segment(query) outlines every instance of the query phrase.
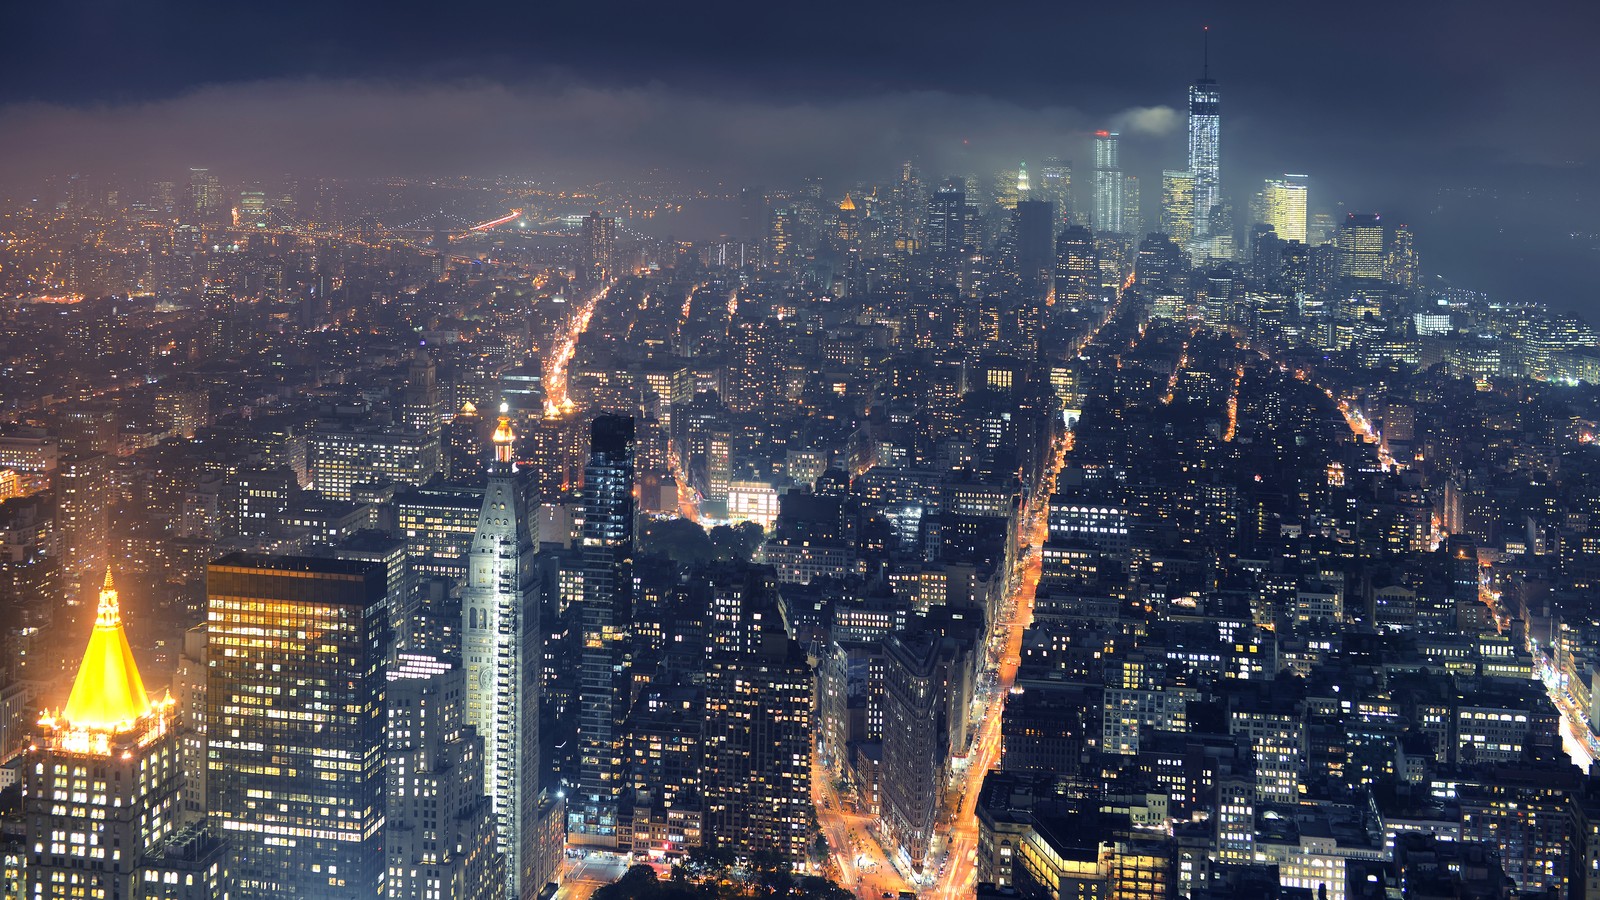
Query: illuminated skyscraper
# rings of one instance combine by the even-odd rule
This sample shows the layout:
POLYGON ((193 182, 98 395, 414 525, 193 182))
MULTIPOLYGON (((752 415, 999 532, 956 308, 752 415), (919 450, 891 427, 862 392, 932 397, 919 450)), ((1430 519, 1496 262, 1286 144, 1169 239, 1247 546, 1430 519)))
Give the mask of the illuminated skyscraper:
POLYGON ((543 887, 533 876, 539 855, 536 827, 540 768, 538 729, 543 654, 539 625, 540 600, 532 561, 535 552, 524 495, 513 455, 515 437, 508 417, 502 414, 492 439, 494 451, 476 532, 468 556, 468 581, 462 597, 462 658, 466 676, 466 720, 484 739, 484 781, 493 803, 497 846, 504 860, 507 898, 529 897, 543 887))
POLYGON ((583 219, 583 237, 585 276, 591 283, 602 284, 616 275, 616 218, 609 216, 601 216, 598 211, 593 211, 583 219))
POLYGON ((1205 67, 1189 88, 1189 170, 1195 177, 1195 235, 1211 235, 1211 210, 1222 201, 1222 96, 1211 73, 1210 29, 1206 29, 1206 46, 1205 67))
POLYGON ((63 598, 74 604, 86 597, 99 573, 106 570, 107 520, 106 500, 109 487, 108 459, 101 453, 61 458, 54 477, 57 505, 56 525, 58 532, 57 545, 61 560, 58 571, 63 598))
POLYGON ((1055 290, 1057 303, 1066 303, 1074 307, 1083 307, 1099 296, 1099 258, 1095 240, 1089 229, 1081 226, 1070 226, 1057 237, 1056 252, 1055 290))
POLYGON ((1125 175, 1123 179, 1123 192, 1122 233, 1136 239, 1143 234, 1143 222, 1140 185, 1137 176, 1125 175))
POLYGON ((382 894, 384 862, 384 664, 388 645, 387 574, 382 564, 338 559, 253 556, 235 553, 213 562, 208 569, 207 783, 209 812, 227 835, 237 896, 252 900, 297 896, 344 900, 369 900, 382 894))
POLYGON ((930 252, 936 255, 957 252, 966 242, 966 195, 959 182, 948 182, 938 190, 929 199, 925 244, 930 252))
POLYGON ((1194 233, 1194 221, 1195 189, 1193 173, 1186 171, 1164 170, 1162 175, 1160 228, 1180 247, 1186 247, 1194 233))
POLYGON ((1118 133, 1101 130, 1095 134, 1095 171, 1093 228, 1098 233, 1123 233, 1124 193, 1124 181, 1120 168, 1118 144, 1119 137, 1118 133))
POLYGON ((484 423, 475 406, 469 400, 444 428, 445 469, 447 477, 454 482, 474 486, 481 484, 488 460, 483 438, 485 428, 484 423))
POLYGON ((569 831, 574 842, 603 847, 617 846, 619 801, 624 780, 622 720, 627 716, 631 685, 626 653, 631 629, 631 594, 634 523, 634 430, 632 416, 599 416, 592 422, 590 448, 580 502, 583 518, 581 549, 583 557, 582 616, 583 653, 579 696, 579 792, 569 805, 569 831))
POLYGON ((66 704, 59 712, 42 717, 25 766, 26 856, 26 897, 43 900, 118 900, 143 896, 141 871, 163 840, 175 832, 179 819, 180 777, 174 703, 170 697, 153 702, 147 694, 122 624, 118 595, 106 570, 94 627, 66 704))
POLYGON ((1338 274, 1341 278, 1380 279, 1384 276, 1384 229, 1377 214, 1350 213, 1340 228, 1336 237, 1338 254, 1338 274))
POLYGON ((796 865, 806 859, 809 825, 814 812, 809 808, 814 679, 804 651, 784 630, 770 573, 754 567, 715 575, 710 598, 711 650, 706 670, 705 773, 704 778, 707 842, 745 858, 766 850, 796 865))
POLYGON ((1057 224, 1073 221, 1074 205, 1072 199, 1072 168, 1070 163, 1051 156, 1045 160, 1040 172, 1034 196, 1054 203, 1057 217, 1057 224))
POLYGON ((1420 282, 1420 267, 1414 245, 1412 231, 1403 224, 1395 228, 1388 256, 1385 276, 1388 281, 1407 288, 1417 288, 1420 282))
POLYGON ((1202 236, 1211 234, 1211 211, 1222 199, 1220 184, 1220 95, 1217 82, 1209 77, 1208 47, 1202 78, 1196 80, 1189 88, 1188 149, 1189 171, 1193 174, 1195 236, 1202 236))
POLYGON ((1307 185, 1304 175, 1285 175, 1280 178, 1270 178, 1265 181, 1262 194, 1262 204, 1263 222, 1272 226, 1280 240, 1306 243, 1307 231, 1307 185))

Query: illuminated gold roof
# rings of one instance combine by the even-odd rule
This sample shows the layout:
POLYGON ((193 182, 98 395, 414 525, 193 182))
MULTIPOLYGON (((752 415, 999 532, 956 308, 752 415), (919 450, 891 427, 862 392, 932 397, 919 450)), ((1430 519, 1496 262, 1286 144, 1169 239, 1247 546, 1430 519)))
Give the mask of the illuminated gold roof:
POLYGON ((478 415, 475 405, 470 401, 465 401, 460 412, 461 415, 472 416, 478 415))
POLYGON ((842 211, 854 211, 857 207, 848 193, 838 208, 842 211))
POLYGON ((493 434, 492 440, 496 444, 508 445, 514 443, 515 437, 511 424, 509 416, 502 415, 499 418, 498 424, 493 434))
POLYGON ((61 718, 71 727, 114 732, 129 731, 136 721, 149 714, 152 706, 143 684, 121 621, 118 595, 108 568, 102 589, 94 628, 61 718))

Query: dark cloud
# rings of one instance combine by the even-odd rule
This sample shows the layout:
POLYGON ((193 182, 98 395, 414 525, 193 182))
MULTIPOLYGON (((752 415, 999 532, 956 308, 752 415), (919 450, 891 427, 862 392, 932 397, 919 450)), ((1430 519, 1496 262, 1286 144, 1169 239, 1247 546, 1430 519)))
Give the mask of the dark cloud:
POLYGON ((653 167, 700 172, 720 179, 788 183, 806 173, 841 179, 884 176, 901 159, 918 156, 930 178, 1059 156, 1077 160, 1081 183, 1088 180, 1087 133, 1102 126, 1122 128, 1124 169, 1148 179, 1183 162, 1184 89, 1201 67, 1200 26, 1211 24, 1211 70, 1223 90, 1224 187, 1241 204, 1264 176, 1291 170, 1313 176, 1313 206, 1378 210, 1419 225, 1419 248, 1498 292, 1579 293, 1595 260, 1561 243, 1574 229, 1593 231, 1584 212, 1599 199, 1600 120, 1587 114, 1600 83, 1589 45, 1598 16, 1589 5, 1355 0, 1335 5, 1159 0, 1141 4, 862 2, 642 4, 441 4, 434 0, 245 3, 71 1, 0 4, 0 27, 15 39, 0 63, 0 177, 14 181, 73 170, 172 175, 188 165, 208 165, 231 178, 293 174, 518 174, 536 177, 623 177, 653 167), (1507 200, 1462 210, 1461 189, 1507 200), (1529 252, 1494 253, 1495 241, 1525 241, 1529 252))

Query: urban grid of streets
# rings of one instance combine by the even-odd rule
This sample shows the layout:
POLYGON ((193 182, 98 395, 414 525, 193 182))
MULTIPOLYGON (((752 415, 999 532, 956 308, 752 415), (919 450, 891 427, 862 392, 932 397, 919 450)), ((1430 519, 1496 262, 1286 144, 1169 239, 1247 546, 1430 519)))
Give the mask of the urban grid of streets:
MULTIPOLYGON (((956 760, 930 858, 938 861, 933 877, 917 880, 912 873, 894 866, 894 854, 885 851, 874 828, 875 818, 849 807, 813 751, 813 791, 818 820, 830 847, 841 884, 868 900, 909 890, 931 900, 951 900, 970 895, 975 880, 978 831, 976 807, 985 775, 999 764, 1003 708, 1015 682, 1024 634, 1032 621, 1033 603, 1042 568, 1041 548, 1046 537, 1049 501, 1074 440, 1071 429, 1053 430, 1050 448, 1017 519, 1018 551, 1011 571, 1009 596, 990 639, 985 680, 993 689, 980 694, 983 703, 981 720, 966 758, 956 760)), ((1102 318, 1076 345, 1081 352, 1116 314, 1121 300, 1102 311, 1102 318)))

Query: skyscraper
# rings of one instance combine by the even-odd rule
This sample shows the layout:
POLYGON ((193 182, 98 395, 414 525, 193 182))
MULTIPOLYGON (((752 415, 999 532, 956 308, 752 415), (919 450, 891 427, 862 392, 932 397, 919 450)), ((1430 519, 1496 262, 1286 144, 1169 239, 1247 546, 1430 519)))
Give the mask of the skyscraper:
POLYGON ((533 880, 539 853, 536 828, 540 766, 538 728, 543 653, 539 621, 540 599, 533 567, 534 546, 524 496, 513 454, 515 438, 508 416, 502 415, 492 438, 494 450, 478 524, 468 556, 468 582, 462 598, 462 657, 466 675, 466 720, 484 739, 484 779, 493 804, 497 847, 504 860, 507 898, 532 897, 543 885, 533 880))
POLYGON ((797 865, 805 859, 811 817, 810 794, 813 675, 802 648, 784 631, 770 574, 760 568, 750 567, 717 573, 711 586, 710 606, 711 646, 707 667, 704 790, 708 841, 745 859, 764 850, 797 865))
POLYGON ((616 218, 609 216, 601 216, 598 211, 592 211, 583 220, 584 275, 591 283, 603 284, 616 274, 616 218))
POLYGON ((1053 204, 1047 200, 1025 200, 1019 202, 1013 213, 1013 226, 1017 274, 1025 290, 1030 296, 1036 293, 1041 296, 1047 290, 1055 263, 1053 250, 1055 218, 1053 204))
POLYGON ((582 515, 581 550, 583 555, 582 620, 583 649, 579 695, 579 791, 570 806, 569 827, 574 842, 605 847, 617 846, 619 804, 623 780, 623 733, 621 728, 631 691, 626 653, 631 629, 631 576, 634 530, 633 466, 634 426, 632 416, 599 416, 591 424, 590 453, 580 497, 582 515))
POLYGON ((1220 95, 1216 81, 1209 76, 1208 46, 1203 75, 1190 86, 1188 96, 1188 168, 1194 180, 1194 235, 1205 236, 1211 233, 1211 211, 1222 199, 1220 184, 1220 95))
POLYGON ((1180 247, 1186 247, 1194 235, 1195 221, 1194 211, 1195 201, 1195 186, 1193 173, 1186 171, 1164 170, 1162 174, 1160 228, 1180 247))
POLYGON ((1066 303, 1074 307, 1084 307, 1099 295, 1099 258, 1094 238, 1089 229, 1081 226, 1071 226, 1061 232, 1057 240, 1057 262, 1055 276, 1056 303, 1066 303))
POLYGON ((1393 234, 1385 274, 1387 280, 1406 288, 1415 288, 1419 286, 1421 275, 1419 262, 1414 246, 1412 233, 1407 225, 1402 224, 1396 227, 1393 234))
POLYGON ((1055 204, 1058 225, 1062 222, 1071 222, 1075 210, 1072 200, 1072 170, 1071 163, 1054 157, 1047 157, 1041 169, 1034 196, 1051 201, 1055 204))
POLYGON ((179 815, 180 775, 173 700, 150 701, 122 625, 118 596, 107 568, 92 633, 65 706, 56 714, 47 713, 40 721, 24 772, 26 779, 26 896, 40 900, 107 900, 140 896, 140 870, 161 842, 176 831, 179 815))
POLYGON ((1118 143, 1119 133, 1101 130, 1095 134, 1095 172, 1093 229, 1099 233, 1123 233, 1124 193, 1124 181, 1120 167, 1118 143))
POLYGON ((106 570, 107 520, 106 498, 109 486, 108 459, 101 453, 62 458, 54 475, 57 506, 56 526, 59 532, 58 545, 61 560, 58 571, 63 598, 73 604, 86 597, 99 573, 106 570))
POLYGON ((1377 214, 1350 213, 1340 227, 1336 239, 1338 254, 1338 275, 1342 278, 1369 279, 1381 279, 1384 274, 1384 229, 1377 214))
POLYGON ((484 793, 482 737, 464 721, 466 687, 462 670, 441 658, 403 653, 388 675, 386 747, 386 850, 388 865, 386 895, 389 900, 434 900, 453 897, 462 900, 495 900, 503 896, 504 881, 496 848, 492 802, 484 793))
POLYGON ((959 182, 949 182, 935 191, 929 201, 926 222, 926 234, 925 243, 930 253, 937 255, 956 252, 966 243, 965 223, 966 209, 966 195, 959 182))
POLYGON ((1305 176, 1289 174, 1278 178, 1265 179, 1262 193, 1263 221, 1272 226, 1280 240, 1305 243, 1307 235, 1307 186, 1305 176))
POLYGON ((1123 178, 1122 219, 1122 229, 1124 234, 1136 239, 1143 234, 1143 222, 1140 185, 1138 177, 1126 174, 1123 178))
POLYGON ((382 564, 338 559, 254 556, 234 553, 213 562, 208 568, 208 675, 207 679, 208 811, 227 834, 238 896, 249 900, 301 896, 341 900, 379 896, 383 886, 385 801, 383 780, 384 664, 388 643, 387 574, 382 564))

